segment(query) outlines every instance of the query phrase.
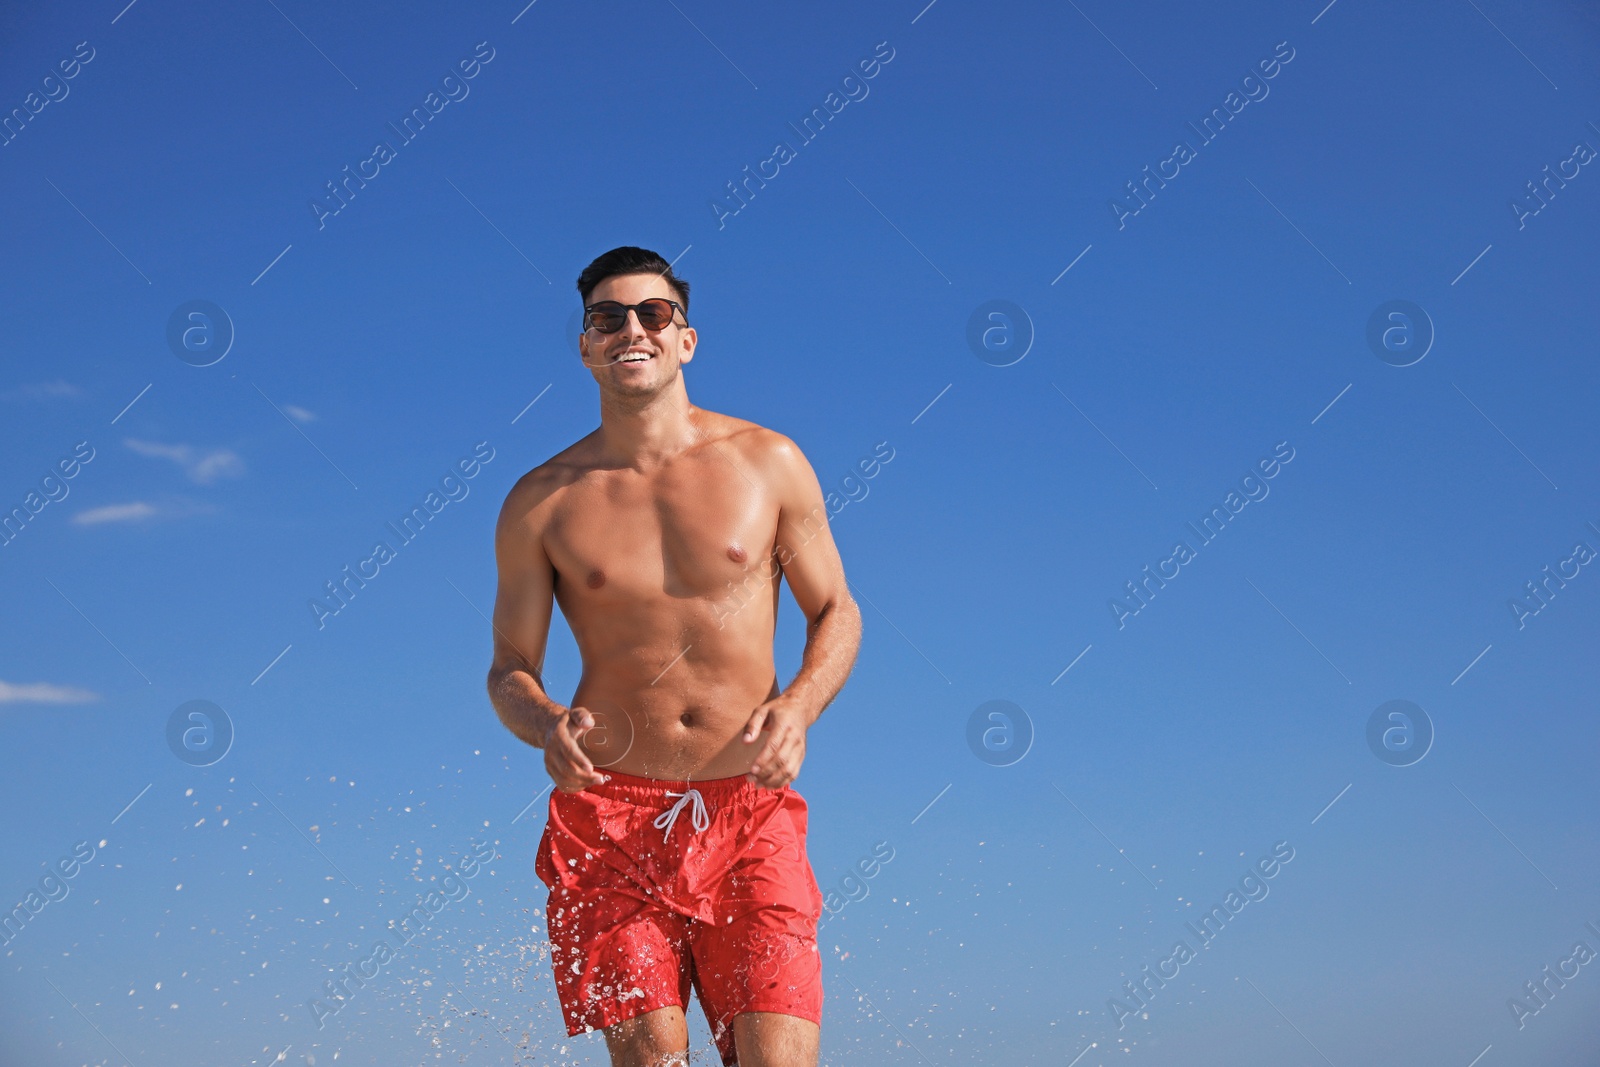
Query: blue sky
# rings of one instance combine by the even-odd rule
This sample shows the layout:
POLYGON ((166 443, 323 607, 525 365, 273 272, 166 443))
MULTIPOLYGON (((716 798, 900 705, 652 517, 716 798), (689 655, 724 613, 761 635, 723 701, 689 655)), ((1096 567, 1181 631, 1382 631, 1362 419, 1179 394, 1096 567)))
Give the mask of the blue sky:
MULTIPOLYGON (((866 626, 853 679, 812 731, 800 789, 812 807, 810 857, 822 888, 856 896, 826 923, 824 1062, 839 1064, 1587 1063, 1597 1042, 1598 963, 1535 1001, 1523 986, 1599 940, 1600 871, 1594 847, 1597 578, 1574 547, 1600 552, 1594 368, 1600 19, 1578 3, 1010 5, 458 5, 320 9, 282 0, 237 7, 119 1, 0 14, 0 156, 8 298, 0 309, 0 506, 28 511, 0 551, 8 623, 0 671, 0 894, 17 903, 88 842, 0 954, 5 1063, 604 1063, 600 1038, 566 1038, 552 992, 533 856, 545 816, 541 756, 504 731, 485 698, 494 516, 514 479, 597 424, 596 394, 567 337, 582 265, 620 243, 658 249, 691 281, 700 348, 686 379, 694 403, 772 426, 799 442, 829 489, 885 441, 895 454, 832 521, 866 626), (480 845, 495 856, 320 1030, 308 1002, 480 845), (427 527, 320 629, 307 603, 478 448, 483 458, 427 527), (222 707, 235 735, 220 761, 192 767, 168 748, 168 720, 195 699, 222 707), (177 357, 168 322, 194 300, 222 309, 234 335, 223 358, 177 357), (1367 720, 1392 699, 1421 707, 1434 736, 1424 756, 1368 747, 1367 720), (1189 928, 1281 842, 1294 853, 1203 949, 1189 928), (1021 707, 1033 739, 1024 754, 969 749, 969 719, 995 699, 1021 707), (1418 362, 1368 345, 1368 319, 1396 300, 1433 342, 1418 362), (1024 356, 971 347, 968 326, 993 301, 1008 301, 1024 356), (1188 938, 1197 956, 1138 1003, 1122 987, 1188 938), (334 213, 326 190, 383 141, 393 153, 334 213), (1140 606, 1125 591, 1182 541, 1194 554, 1140 606), (1569 575, 1535 614, 1509 607, 1547 567, 1569 575), (391 128, 435 93, 435 113, 408 142, 391 128), (1294 458, 1227 499, 1282 441, 1294 458), (1209 544, 1187 529, 1217 506, 1231 517, 1209 544), (894 856, 863 882, 843 880, 883 842, 894 856), (790 126, 818 107, 832 116, 809 142, 790 126), (1191 127, 1216 108, 1228 121, 1207 144, 1191 127), (726 186, 764 164, 738 205, 726 186)), ((546 664, 558 700, 577 684, 576 649, 558 620, 546 664)), ((786 594, 777 641, 781 681, 797 670, 804 629, 786 594)), ((711 1062, 696 1008, 697 1062, 711 1062)))

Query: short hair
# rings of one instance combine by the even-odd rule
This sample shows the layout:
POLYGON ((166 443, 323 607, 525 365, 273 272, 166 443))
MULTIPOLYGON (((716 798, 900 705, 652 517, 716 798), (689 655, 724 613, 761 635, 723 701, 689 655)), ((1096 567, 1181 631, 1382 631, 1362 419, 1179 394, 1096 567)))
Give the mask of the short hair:
POLYGON ((594 290, 602 281, 614 276, 647 273, 660 275, 676 292, 686 317, 689 306, 689 283, 674 274, 671 265, 656 252, 635 246, 620 246, 597 257, 582 271, 577 280, 577 286, 582 302, 586 307, 594 290))

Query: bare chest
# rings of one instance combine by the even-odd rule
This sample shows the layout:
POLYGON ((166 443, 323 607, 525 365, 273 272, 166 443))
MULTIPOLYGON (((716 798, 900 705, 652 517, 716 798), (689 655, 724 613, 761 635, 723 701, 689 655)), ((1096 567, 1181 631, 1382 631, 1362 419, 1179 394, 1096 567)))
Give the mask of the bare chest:
POLYGON ((647 475, 631 470, 594 472, 568 487, 560 508, 547 529, 545 547, 558 573, 558 587, 565 596, 588 603, 637 603, 651 599, 718 597, 759 569, 764 571, 775 547, 778 503, 760 483, 723 461, 676 465, 647 475))

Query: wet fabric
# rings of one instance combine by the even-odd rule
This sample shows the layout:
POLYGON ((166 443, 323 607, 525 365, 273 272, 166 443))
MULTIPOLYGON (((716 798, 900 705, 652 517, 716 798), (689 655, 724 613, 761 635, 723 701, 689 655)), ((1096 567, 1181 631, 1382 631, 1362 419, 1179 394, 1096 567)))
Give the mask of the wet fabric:
POLYGON ((610 780, 577 793, 552 792, 548 820, 538 851, 535 871, 549 889, 547 917, 555 982, 569 1036, 604 1028, 670 1004, 687 1008, 691 987, 699 997, 725 1067, 736 1063, 732 1027, 735 1015, 750 1011, 788 1013, 820 1024, 822 993, 816 930, 823 900, 805 852, 807 804, 791 787, 768 791, 741 776, 703 781, 667 781, 607 772, 610 780))

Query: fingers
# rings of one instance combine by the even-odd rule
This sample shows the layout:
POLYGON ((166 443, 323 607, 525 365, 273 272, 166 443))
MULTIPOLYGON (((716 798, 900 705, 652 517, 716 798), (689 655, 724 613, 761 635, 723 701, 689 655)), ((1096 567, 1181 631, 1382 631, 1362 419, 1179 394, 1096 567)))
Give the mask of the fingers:
POLYGON ((604 777, 590 769, 581 769, 575 762, 552 750, 546 750, 546 768, 558 791, 570 793, 577 792, 604 781, 604 777))
POLYGON ((753 742, 761 731, 767 720, 769 712, 766 706, 757 708, 748 722, 742 739, 747 743, 753 742))
POLYGON ((558 789, 564 792, 577 792, 606 780, 604 775, 597 771, 578 743, 582 735, 595 726, 594 718, 586 709, 573 709, 559 721, 551 732, 545 751, 546 768, 558 789))
MULTIPOLYGON (((752 765, 747 777, 750 781, 757 782, 759 773, 763 770, 765 760, 769 759, 781 734, 781 727, 777 727, 759 743, 752 754, 752 765)), ((748 744, 753 741, 758 734, 747 727, 742 739, 748 744)), ((765 712, 759 709, 750 721, 754 725, 758 717, 765 721, 765 712)))
POLYGON ((791 726, 781 725, 774 729, 763 746, 756 755, 747 779, 759 786, 770 789, 780 789, 792 782, 797 776, 804 757, 804 733, 791 726))
POLYGON ((606 776, 592 769, 583 770, 557 756, 547 755, 546 768, 559 791, 570 793, 579 792, 591 786, 601 784, 607 780, 606 776))

